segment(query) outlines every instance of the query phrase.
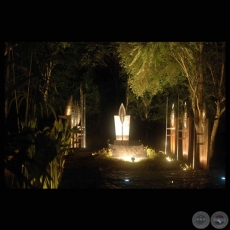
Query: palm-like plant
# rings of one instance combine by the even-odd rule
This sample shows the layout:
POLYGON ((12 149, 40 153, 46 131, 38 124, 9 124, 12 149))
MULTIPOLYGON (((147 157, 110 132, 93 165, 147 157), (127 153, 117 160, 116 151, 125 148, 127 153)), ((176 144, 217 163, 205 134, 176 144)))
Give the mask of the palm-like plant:
POLYGON ((36 122, 30 122, 31 126, 23 130, 20 134, 8 135, 7 141, 7 145, 5 145, 5 168, 9 170, 13 173, 13 180, 10 187, 17 188, 57 188, 60 181, 65 160, 64 156, 68 154, 70 143, 70 135, 71 131, 69 128, 69 122, 68 120, 64 122, 60 119, 55 121, 53 127, 45 127, 42 131, 36 130, 36 122))
POLYGON ((47 97, 49 90, 53 88, 57 94, 56 86, 50 80, 52 67, 48 70, 49 75, 43 72, 43 69, 38 67, 50 63, 54 63, 55 52, 47 52, 51 56, 44 58, 45 48, 58 49, 59 45, 50 43, 48 44, 22 43, 10 43, 6 42, 5 45, 6 50, 5 54, 6 58, 5 93, 5 114, 6 122, 10 111, 12 111, 15 104, 17 116, 18 132, 13 134, 5 127, 7 141, 5 147, 5 168, 12 172, 13 176, 13 183, 9 186, 20 188, 53 188, 57 187, 61 174, 63 163, 63 154, 67 154, 68 144, 70 137, 68 121, 63 125, 61 120, 57 120, 55 109, 55 99, 47 97), (37 118, 49 117, 53 114, 54 123, 53 127, 45 127, 41 132, 37 126, 37 118), (38 60, 44 61, 38 65, 38 60), (39 54, 43 59, 38 58, 39 54))

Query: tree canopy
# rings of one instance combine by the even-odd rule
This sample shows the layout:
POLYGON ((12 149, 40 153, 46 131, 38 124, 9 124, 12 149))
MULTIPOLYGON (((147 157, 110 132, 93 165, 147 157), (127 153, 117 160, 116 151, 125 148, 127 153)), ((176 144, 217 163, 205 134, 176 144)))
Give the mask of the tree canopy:
POLYGON ((225 42, 219 42, 92 42, 5 42, 5 58, 6 62, 5 109, 6 116, 13 107, 17 107, 17 112, 22 118, 27 120, 35 116, 53 113, 54 110, 57 114, 63 113, 67 101, 72 94, 75 100, 79 100, 79 90, 81 83, 87 96, 87 114, 93 117, 101 113, 105 115, 109 111, 116 111, 120 104, 125 101, 126 110, 130 111, 134 116, 149 120, 164 120, 158 116, 164 112, 158 114, 159 108, 164 106, 167 95, 171 100, 176 99, 176 94, 180 94, 180 100, 188 99, 193 106, 193 113, 198 119, 205 107, 206 113, 214 123, 225 111, 225 42), (22 112, 25 107, 28 114, 22 112))
POLYGON ((197 132, 201 129, 203 120, 208 114, 212 124, 211 145, 211 156, 213 153, 213 146, 220 116, 224 113, 226 107, 225 102, 225 42, 136 42, 132 43, 119 43, 118 53, 121 60, 121 64, 126 70, 129 75, 128 83, 133 92, 136 96, 141 98, 147 110, 153 96, 165 89, 167 85, 173 86, 180 83, 181 79, 186 79, 189 91, 190 98, 197 132))
POLYGON ((172 59, 169 54, 169 44, 167 43, 142 42, 138 43, 138 42, 129 43, 121 42, 118 49, 119 55, 121 59, 121 64, 126 70, 129 75, 128 83, 134 94, 138 97, 150 97, 155 95, 163 90, 165 86, 169 84, 172 85, 176 84, 177 77, 178 77, 181 71, 178 68, 172 61, 172 59))

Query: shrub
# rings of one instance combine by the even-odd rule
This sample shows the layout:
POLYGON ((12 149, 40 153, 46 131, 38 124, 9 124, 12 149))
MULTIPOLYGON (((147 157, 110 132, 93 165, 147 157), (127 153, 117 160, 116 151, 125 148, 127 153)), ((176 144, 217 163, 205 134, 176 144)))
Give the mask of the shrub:
POLYGON ((11 187, 24 188, 57 188, 62 173, 64 161, 64 155, 68 154, 70 139, 70 134, 68 121, 63 126, 62 120, 55 120, 53 127, 46 127, 41 131, 36 129, 36 125, 31 123, 29 127, 24 128, 21 133, 13 135, 7 135, 7 140, 5 146, 5 157, 4 164, 5 169, 11 171, 14 175, 11 187))
POLYGON ((112 154, 111 149, 107 148, 103 148, 98 151, 91 154, 93 155, 97 155, 101 157, 112 157, 112 154))
POLYGON ((150 158, 154 159, 158 156, 156 152, 154 151, 156 150, 151 148, 147 146, 146 145, 145 149, 147 152, 147 156, 150 158))

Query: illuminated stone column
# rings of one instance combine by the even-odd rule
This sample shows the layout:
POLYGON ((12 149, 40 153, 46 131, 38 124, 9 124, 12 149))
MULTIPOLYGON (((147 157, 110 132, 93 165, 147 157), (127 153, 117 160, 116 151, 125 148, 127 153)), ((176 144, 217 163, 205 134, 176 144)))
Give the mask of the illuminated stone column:
POLYGON ((129 141, 129 137, 130 123, 130 115, 126 115, 126 112, 123 103, 122 103, 119 109, 118 115, 114 115, 115 129, 116 137, 116 141, 129 141))
MULTIPOLYGON (((73 107, 71 118, 71 122, 72 126, 78 128, 79 126, 81 113, 80 115, 80 109, 78 105, 78 102, 77 104, 75 100, 75 104, 74 102, 73 107)), ((73 133, 73 148, 78 148, 80 147, 79 140, 79 134, 76 130, 76 133, 73 133)))
POLYGON ((192 166, 193 164, 193 146, 194 132, 193 128, 195 128, 193 124, 193 118, 189 117, 187 119, 187 126, 188 124, 187 128, 186 137, 188 145, 187 147, 188 149, 188 164, 189 162, 192 166))
POLYGON ((176 131, 175 127, 177 126, 176 123, 175 114, 174 105, 173 103, 171 112, 170 117, 170 153, 175 154, 176 144, 175 146, 176 142, 176 131))
POLYGON ((120 120, 120 117, 115 115, 114 117, 115 127, 116 136, 116 140, 129 140, 130 121, 130 116, 128 115, 125 116, 123 126, 120 120), (123 130, 123 139, 122 136, 122 128, 123 130))
POLYGON ((83 92, 82 88, 82 84, 81 83, 80 90, 80 106, 81 114, 80 112, 81 116, 81 132, 80 136, 81 144, 81 148, 86 148, 86 96, 83 92))
POLYGON ((199 167, 203 169, 208 169, 209 165, 209 127, 208 123, 209 123, 206 118, 206 114, 205 107, 203 107, 201 115, 199 119, 199 126, 198 131, 196 134, 196 140, 197 140, 196 144, 198 148, 197 149, 199 163, 199 167))
POLYGON ((200 118, 199 130, 198 137, 198 143, 197 143, 199 146, 199 157, 200 167, 203 169, 207 170, 209 167, 209 130, 209 122, 207 118, 206 120, 206 115, 205 106, 202 111, 202 115, 200 118))
MULTIPOLYGON (((73 97, 72 94, 68 102, 65 110, 65 114, 68 118, 70 121, 70 127, 72 130, 74 123, 74 118, 73 114, 74 116, 73 105, 73 97)), ((74 146, 74 133, 71 133, 70 142, 70 147, 73 148, 74 146)))
MULTIPOLYGON (((65 118, 70 120, 70 127, 71 129, 79 127, 80 117, 80 109, 77 103, 73 103, 73 97, 71 96, 67 104, 65 111, 65 118)), ((79 135, 76 128, 76 132, 72 132, 71 135, 70 142, 70 146, 71 148, 75 148, 79 147, 78 138, 79 135)))
POLYGON ((187 163, 188 161, 189 145, 189 126, 188 128, 189 124, 187 114, 187 110, 186 101, 184 107, 184 112, 182 126, 182 147, 183 161, 184 159, 187 163))
POLYGON ((206 126, 204 133, 204 150, 206 154, 205 159, 206 163, 207 162, 204 168, 205 169, 209 169, 210 153, 210 148, 209 150, 210 142, 210 136, 211 138, 210 132, 211 132, 210 128, 210 124, 209 119, 206 118, 205 121, 205 128, 206 126))

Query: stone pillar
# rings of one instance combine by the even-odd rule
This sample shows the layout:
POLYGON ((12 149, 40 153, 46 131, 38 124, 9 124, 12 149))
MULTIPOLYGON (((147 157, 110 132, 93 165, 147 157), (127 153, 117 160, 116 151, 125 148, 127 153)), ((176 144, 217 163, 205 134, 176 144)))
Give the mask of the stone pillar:
POLYGON ((175 116, 174 104, 173 103, 171 112, 170 117, 170 152, 171 154, 175 154, 176 146, 176 128, 177 126, 175 116))
POLYGON ((185 101, 184 108, 184 112, 182 120, 182 152, 183 160, 187 162, 188 162, 189 148, 189 123, 187 109, 186 103, 185 101))
POLYGON ((188 139, 188 164, 189 162, 192 166, 193 164, 193 150, 194 146, 193 148, 194 134, 194 122, 193 124, 194 119, 189 117, 187 120, 188 127, 187 128, 186 138, 188 139))
POLYGON ((80 133, 81 141, 81 148, 86 148, 86 96, 83 92, 82 88, 82 84, 81 83, 80 90, 80 108, 81 114, 80 112, 81 120, 81 135, 80 133))
POLYGON ((209 153, 210 135, 209 136, 210 131, 209 128, 210 130, 209 120, 207 119, 205 119, 204 124, 205 125, 201 126, 201 131, 199 137, 199 151, 200 167, 203 169, 208 170, 209 168, 209 157, 210 159, 209 153))
POLYGON ((206 169, 209 169, 210 155, 210 144, 211 132, 210 123, 209 119, 206 118, 205 125, 206 129, 205 130, 205 134, 204 138, 205 144, 205 150, 207 154, 207 164, 206 169))
POLYGON ((183 119, 182 132, 182 148, 183 160, 187 162, 188 162, 189 148, 189 122, 187 118, 184 121, 183 119))

